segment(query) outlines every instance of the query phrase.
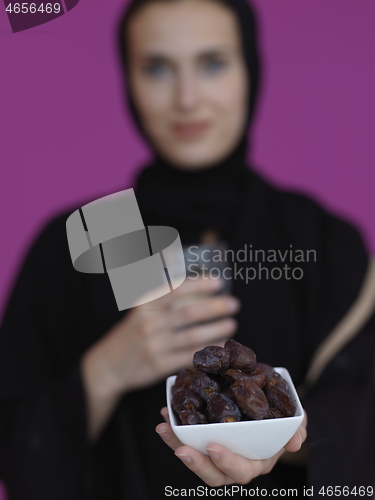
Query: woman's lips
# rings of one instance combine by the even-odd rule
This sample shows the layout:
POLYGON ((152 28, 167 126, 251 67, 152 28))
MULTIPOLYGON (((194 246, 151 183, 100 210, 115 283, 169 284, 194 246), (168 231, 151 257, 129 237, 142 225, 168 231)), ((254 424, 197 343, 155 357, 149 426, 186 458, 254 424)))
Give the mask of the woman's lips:
POLYGON ((203 122, 185 123, 174 123, 172 126, 172 130, 175 135, 180 138, 185 139, 193 139, 198 138, 206 132, 209 127, 209 121, 203 122))

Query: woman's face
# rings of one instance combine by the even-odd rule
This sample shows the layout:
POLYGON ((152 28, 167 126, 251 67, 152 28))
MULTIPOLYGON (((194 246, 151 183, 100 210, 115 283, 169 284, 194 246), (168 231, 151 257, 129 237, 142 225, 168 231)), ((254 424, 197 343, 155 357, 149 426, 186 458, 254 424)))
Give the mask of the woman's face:
POLYGON ((176 2, 161 1, 149 4, 131 18, 128 28, 129 66, 129 81, 132 95, 145 131, 159 154, 181 169, 196 169, 212 165, 229 155, 243 135, 248 109, 248 78, 243 58, 239 33, 235 16, 228 8, 210 0, 185 0, 176 2))

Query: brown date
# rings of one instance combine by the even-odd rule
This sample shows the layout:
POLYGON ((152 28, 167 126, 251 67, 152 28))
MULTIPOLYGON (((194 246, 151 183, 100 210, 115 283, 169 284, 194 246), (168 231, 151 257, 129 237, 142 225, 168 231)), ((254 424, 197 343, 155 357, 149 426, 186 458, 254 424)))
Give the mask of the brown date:
POLYGON ((268 419, 283 418, 284 416, 280 411, 274 408, 269 408, 269 413, 268 411, 267 415, 263 418, 268 419))
POLYGON ((280 411, 284 416, 289 417, 294 416, 295 412, 295 406, 293 401, 290 396, 287 382, 276 372, 271 376, 267 377, 264 388, 265 393, 268 399, 270 407, 274 408, 280 411))
POLYGON ((256 364, 256 356, 254 352, 249 348, 239 343, 232 339, 229 339, 225 344, 225 349, 229 350, 230 356, 230 367, 236 369, 241 370, 245 372, 251 372, 255 368, 256 364))
POLYGON ((195 410, 186 410, 179 413, 179 416, 183 425, 189 425, 204 424, 208 423, 206 417, 202 414, 195 410))
POLYGON ((266 375, 267 376, 271 376, 276 373, 273 367, 265 363, 257 363, 256 367, 254 368, 262 370, 266 375))
POLYGON ((197 394, 204 402, 208 402, 208 401, 212 395, 219 392, 220 388, 219 384, 215 380, 205 373, 199 372, 192 381, 190 385, 190 390, 197 394))
POLYGON ((207 405, 206 409, 208 417, 209 422, 218 423, 237 422, 241 420, 241 411, 232 399, 223 394, 214 394, 210 399, 207 405))
POLYGON ((230 354, 227 349, 217 346, 208 346, 194 354, 193 363, 194 367, 207 373, 214 374, 218 374, 228 369, 230 364, 230 354))
POLYGON ((256 420, 261 420, 266 416, 269 410, 269 405, 265 394, 253 380, 249 379, 238 379, 231 387, 231 392, 235 401, 245 415, 251 419, 256 420))
POLYGON ((182 411, 194 409, 199 410, 202 408, 203 404, 201 399, 198 395, 191 391, 187 390, 181 389, 174 394, 172 401, 172 407, 178 414, 182 411))
POLYGON ((249 374, 252 379, 258 384, 261 389, 263 389, 267 377, 271 376, 275 373, 276 373, 273 368, 269 365, 262 363, 257 363, 253 371, 249 374))
POLYGON ((222 389, 220 392, 220 394, 222 394, 232 399, 230 391, 230 387, 229 387, 225 389, 222 389))
POLYGON ((241 371, 241 370, 231 368, 222 374, 222 378, 225 383, 230 386, 231 385, 238 380, 242 378, 249 378, 249 375, 241 371))
POLYGON ((197 374, 196 370, 190 368, 186 368, 179 371, 176 378, 174 385, 172 387, 172 395, 174 395, 178 390, 183 389, 189 389, 190 385, 190 384, 193 379, 197 374))

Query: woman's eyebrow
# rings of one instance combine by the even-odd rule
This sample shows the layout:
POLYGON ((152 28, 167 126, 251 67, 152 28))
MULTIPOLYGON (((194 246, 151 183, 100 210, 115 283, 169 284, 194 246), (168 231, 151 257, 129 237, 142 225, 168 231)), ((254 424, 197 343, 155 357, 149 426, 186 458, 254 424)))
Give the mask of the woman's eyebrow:
POLYGON ((198 54, 196 57, 201 60, 210 59, 210 58, 224 55, 228 55, 231 51, 229 47, 219 47, 221 48, 216 48, 207 50, 198 54))
MULTIPOLYGON (((233 51, 234 47, 227 45, 223 45, 221 46, 204 49, 200 51, 193 52, 193 57, 197 59, 207 59, 215 56, 222 55, 226 55, 233 51)), ((170 62, 171 63, 178 61, 179 58, 178 55, 164 53, 155 51, 155 52, 151 50, 140 53, 142 59, 152 61, 170 62)))
POLYGON ((150 61, 155 61, 168 62, 172 59, 164 54, 158 53, 146 52, 141 54, 140 54, 142 59, 150 61))

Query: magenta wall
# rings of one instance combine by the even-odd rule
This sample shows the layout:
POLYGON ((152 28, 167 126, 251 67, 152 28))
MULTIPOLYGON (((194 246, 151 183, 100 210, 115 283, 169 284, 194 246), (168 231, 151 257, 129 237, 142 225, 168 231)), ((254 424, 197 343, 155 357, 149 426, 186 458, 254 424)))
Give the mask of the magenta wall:
MULTIPOLYGON (((113 27, 124 0, 82 0, 71 12, 48 24, 17 34, 12 34, 4 9, 0 6, 0 222, 1 240, 0 281, 0 312, 25 249, 44 221, 67 206, 123 189, 140 164, 147 158, 147 152, 135 133, 123 109, 123 88, 114 48, 113 27)), ((258 168, 281 185, 299 188, 316 196, 330 208, 343 214, 361 226, 371 249, 375 252, 375 196, 375 150, 374 146, 375 86, 375 31, 373 27, 375 16, 375 1, 366 0, 254 0, 261 18, 261 39, 265 63, 265 78, 258 118, 253 134, 253 159, 258 168)))

